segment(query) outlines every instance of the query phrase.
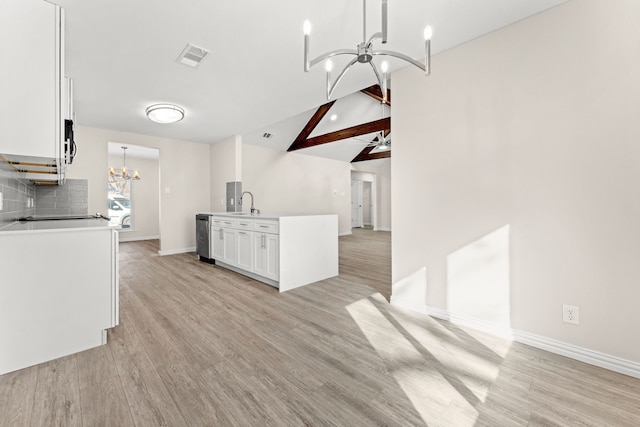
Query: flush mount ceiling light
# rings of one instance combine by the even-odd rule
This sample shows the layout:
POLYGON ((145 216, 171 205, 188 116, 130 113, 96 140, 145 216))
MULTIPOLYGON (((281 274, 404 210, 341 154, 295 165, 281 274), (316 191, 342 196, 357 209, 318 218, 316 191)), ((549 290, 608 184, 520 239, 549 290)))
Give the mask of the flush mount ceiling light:
POLYGON ((375 33, 367 40, 366 35, 366 0, 363 0, 363 41, 357 45, 357 49, 339 49, 327 52, 314 59, 309 60, 309 50, 311 25, 308 20, 304 22, 304 71, 308 72, 310 68, 325 60, 325 67, 327 74, 327 99, 331 98, 333 91, 345 74, 356 62, 367 63, 371 66, 380 86, 383 96, 383 102, 387 102, 387 79, 388 65, 385 60, 380 64, 381 74, 373 60, 374 56, 389 56, 401 59, 414 65, 424 71, 426 76, 430 74, 430 42, 432 34, 432 27, 426 26, 423 34, 425 42, 425 60, 421 62, 402 53, 386 50, 373 50, 373 41, 380 39, 382 44, 387 44, 387 0, 382 0, 382 31, 375 33), (331 79, 331 73, 333 66, 330 58, 339 55, 351 55, 355 56, 343 69, 333 83, 331 79))
POLYGON ((156 104, 149 106, 146 110, 146 114, 149 119, 155 122, 165 124, 177 122, 184 118, 184 110, 180 107, 176 105, 170 104, 156 104))

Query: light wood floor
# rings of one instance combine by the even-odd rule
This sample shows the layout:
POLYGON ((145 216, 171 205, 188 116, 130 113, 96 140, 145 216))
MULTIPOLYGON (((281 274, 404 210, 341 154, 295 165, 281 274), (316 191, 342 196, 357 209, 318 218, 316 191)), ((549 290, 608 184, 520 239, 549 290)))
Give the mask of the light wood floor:
POLYGON ((157 242, 121 243, 121 324, 110 331, 107 345, 0 377, 0 426, 106 426, 206 426, 374 426, 520 426, 588 425, 593 426, 640 426, 640 380, 621 375, 390 306, 390 233, 355 229, 354 235, 340 238, 340 276, 282 294, 268 286, 196 260, 194 254, 158 257, 157 242))

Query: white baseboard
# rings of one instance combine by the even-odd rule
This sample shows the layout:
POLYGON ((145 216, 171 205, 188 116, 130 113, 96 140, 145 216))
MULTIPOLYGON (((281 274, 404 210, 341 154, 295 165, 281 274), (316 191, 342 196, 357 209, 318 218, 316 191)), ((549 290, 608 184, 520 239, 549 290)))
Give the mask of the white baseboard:
POLYGON ((124 235, 121 231, 119 234, 119 241, 122 242, 145 241, 143 240, 156 240, 160 239, 160 235, 151 236, 131 237, 127 237, 125 232, 125 234, 124 235))
POLYGON ((391 304, 399 307, 418 312, 437 318, 449 321, 456 324, 488 333, 557 354, 610 370, 640 379, 640 363, 624 359, 589 349, 577 346, 542 336, 520 331, 483 321, 453 314, 446 310, 439 308, 407 301, 391 296, 391 304))
POLYGON ((350 231, 348 232, 343 232, 338 234, 339 237, 345 236, 352 235, 352 232, 350 231))
POLYGON ((185 248, 168 250, 164 251, 161 250, 157 252, 160 256, 171 255, 193 252, 197 251, 196 250, 196 247, 192 247, 188 248, 185 248))
POLYGON ((522 331, 514 331, 514 340, 521 343, 590 364, 637 378, 640 378, 640 363, 624 359, 589 349, 577 346, 541 336, 522 331))
POLYGON ((392 231, 391 228, 375 228, 374 231, 379 231, 390 232, 392 231))

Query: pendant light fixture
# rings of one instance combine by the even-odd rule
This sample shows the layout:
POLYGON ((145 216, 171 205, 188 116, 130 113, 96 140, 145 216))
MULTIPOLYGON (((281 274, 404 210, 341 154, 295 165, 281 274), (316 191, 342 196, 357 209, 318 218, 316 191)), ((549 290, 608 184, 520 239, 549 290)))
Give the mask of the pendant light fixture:
POLYGON ((430 43, 432 35, 432 27, 426 26, 423 33, 425 44, 425 58, 423 62, 398 52, 387 50, 374 50, 373 45, 374 40, 381 40, 382 45, 387 43, 387 6, 388 0, 382 0, 382 31, 375 33, 368 39, 366 33, 366 0, 363 0, 363 41, 357 45, 356 49, 338 49, 327 52, 313 59, 309 58, 311 26, 309 20, 305 21, 303 26, 304 38, 304 71, 308 72, 310 68, 325 60, 325 69, 327 73, 327 100, 331 98, 334 90, 345 74, 356 62, 369 64, 373 70, 383 94, 383 102, 387 101, 388 62, 384 61, 380 64, 381 71, 372 60, 376 56, 389 56, 401 59, 423 70, 426 76, 430 74, 430 43), (333 65, 330 58, 341 55, 350 55, 355 56, 342 70, 332 82, 331 75, 333 65))
POLYGON ((120 170, 113 167, 109 167, 109 175, 111 179, 116 180, 138 180, 141 178, 139 170, 134 170, 132 174, 127 170, 126 165, 126 151, 128 147, 122 145, 123 153, 123 166, 120 170))
POLYGON ((155 104, 150 106, 146 110, 146 114, 149 119, 157 123, 165 124, 174 123, 179 121, 183 119, 185 114, 184 109, 176 105, 172 104, 155 104))

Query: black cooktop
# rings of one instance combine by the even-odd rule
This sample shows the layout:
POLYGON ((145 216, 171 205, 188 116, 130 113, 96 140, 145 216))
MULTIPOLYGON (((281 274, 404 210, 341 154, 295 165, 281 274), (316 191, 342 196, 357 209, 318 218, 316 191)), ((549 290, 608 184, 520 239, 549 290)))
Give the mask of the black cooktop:
POLYGON ((108 221, 109 218, 98 213, 91 215, 90 214, 84 215, 69 215, 47 216, 29 216, 20 218, 17 220, 21 222, 36 221, 40 221, 63 220, 70 220, 93 219, 103 219, 108 221))

